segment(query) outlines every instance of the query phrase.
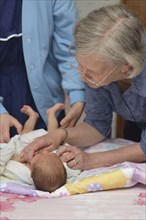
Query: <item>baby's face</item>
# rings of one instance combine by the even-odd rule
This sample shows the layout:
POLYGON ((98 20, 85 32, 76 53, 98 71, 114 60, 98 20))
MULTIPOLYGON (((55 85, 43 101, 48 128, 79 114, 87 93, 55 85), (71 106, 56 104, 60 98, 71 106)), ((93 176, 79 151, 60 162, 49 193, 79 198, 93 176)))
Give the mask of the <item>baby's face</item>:
POLYGON ((36 164, 40 164, 41 165, 42 163, 42 167, 44 165, 45 167, 45 161, 48 161, 48 159, 53 160, 55 164, 56 159, 57 161, 60 160, 56 154, 57 153, 46 151, 48 150, 44 150, 38 153, 32 158, 31 165, 31 170, 36 164))

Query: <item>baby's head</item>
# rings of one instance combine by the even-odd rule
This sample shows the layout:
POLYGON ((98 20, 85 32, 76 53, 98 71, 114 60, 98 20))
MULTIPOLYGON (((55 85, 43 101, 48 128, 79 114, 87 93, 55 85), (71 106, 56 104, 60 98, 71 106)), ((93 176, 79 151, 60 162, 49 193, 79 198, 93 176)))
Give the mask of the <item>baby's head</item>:
POLYGON ((35 185, 36 189, 44 191, 52 192, 59 188, 65 184, 67 179, 67 175, 66 170, 62 162, 59 158, 55 153, 49 153, 49 152, 45 150, 40 153, 36 154, 32 160, 31 165, 31 176, 35 185))

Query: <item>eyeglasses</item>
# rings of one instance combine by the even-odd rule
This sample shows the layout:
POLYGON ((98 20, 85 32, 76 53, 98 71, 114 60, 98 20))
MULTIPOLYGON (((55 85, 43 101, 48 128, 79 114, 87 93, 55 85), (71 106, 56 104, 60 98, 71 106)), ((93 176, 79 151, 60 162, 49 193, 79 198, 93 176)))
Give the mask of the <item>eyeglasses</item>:
POLYGON ((117 67, 115 67, 107 74, 106 75, 103 79, 99 82, 98 83, 92 80, 88 77, 87 77, 85 73, 81 71, 71 63, 74 61, 70 60, 69 63, 69 64, 71 68, 76 70, 77 71, 81 74, 81 78, 82 77, 88 82, 97 87, 99 87, 105 80, 117 67))

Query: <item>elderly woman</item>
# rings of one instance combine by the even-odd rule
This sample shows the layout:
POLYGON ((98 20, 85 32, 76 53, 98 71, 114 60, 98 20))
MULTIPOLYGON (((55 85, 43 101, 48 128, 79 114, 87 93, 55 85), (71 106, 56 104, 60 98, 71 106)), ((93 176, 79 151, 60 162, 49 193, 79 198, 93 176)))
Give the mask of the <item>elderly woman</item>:
MULTIPOLYGON (((81 75, 81 79, 85 82, 86 88, 86 103, 85 110, 86 116, 83 123, 73 128, 60 128, 53 132, 37 139, 24 150, 24 156, 29 161, 37 150, 45 147, 50 151, 57 148, 61 144, 68 143, 75 146, 66 146, 60 149, 58 153, 62 160, 68 163, 68 166, 74 169, 88 169, 108 166, 125 161, 138 162, 142 162, 146 160, 146 74, 145 55, 145 46, 144 42, 145 30, 143 25, 139 17, 123 5, 117 5, 115 6, 108 6, 92 12, 85 18, 79 21, 76 25, 74 32, 76 55, 78 62, 78 70, 81 75), (125 119, 131 121, 136 122, 142 130, 141 141, 122 148, 110 151, 97 153, 85 153, 82 149, 85 147, 90 146, 102 141, 110 135, 111 129, 112 117, 113 111, 119 114, 125 119), (121 85, 128 79, 131 79, 132 85, 124 92, 121 85)), ((71 60, 70 64, 74 69, 74 65, 71 60)))

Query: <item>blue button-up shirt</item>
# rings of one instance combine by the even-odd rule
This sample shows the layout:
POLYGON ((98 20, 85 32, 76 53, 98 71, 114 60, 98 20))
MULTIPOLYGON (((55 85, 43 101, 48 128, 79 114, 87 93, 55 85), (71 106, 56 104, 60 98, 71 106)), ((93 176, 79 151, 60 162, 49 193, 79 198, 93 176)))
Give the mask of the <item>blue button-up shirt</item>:
MULTIPOLYGON (((78 72, 70 68, 69 62, 72 55, 74 51, 70 51, 69 47, 73 42, 73 37, 72 32, 74 25, 78 18, 76 7, 76 0, 69 1, 63 0, 40 1, 34 0, 29 1, 23 1, 22 8, 22 38, 24 58, 25 62, 27 75, 31 91, 37 108, 44 121, 47 123, 46 109, 50 107, 56 103, 65 101, 64 91, 69 95, 71 104, 78 102, 84 102, 84 83, 80 80, 80 76, 78 72)), ((8 111, 3 104, 3 98, 1 95, 0 100, 0 113, 4 113, 8 111)), ((74 60, 76 67, 77 65, 76 59, 74 60)))
POLYGON ((91 88, 86 84, 86 104, 85 109, 86 115, 85 122, 89 124, 95 128, 101 133, 105 136, 109 135, 111 129, 112 117, 113 112, 115 112, 122 116, 126 120, 132 121, 137 123, 142 130, 140 145, 144 153, 146 154, 146 63, 141 73, 132 80, 132 84, 127 91, 123 94, 121 94, 120 90, 116 82, 112 83, 107 86, 96 89, 91 88))

